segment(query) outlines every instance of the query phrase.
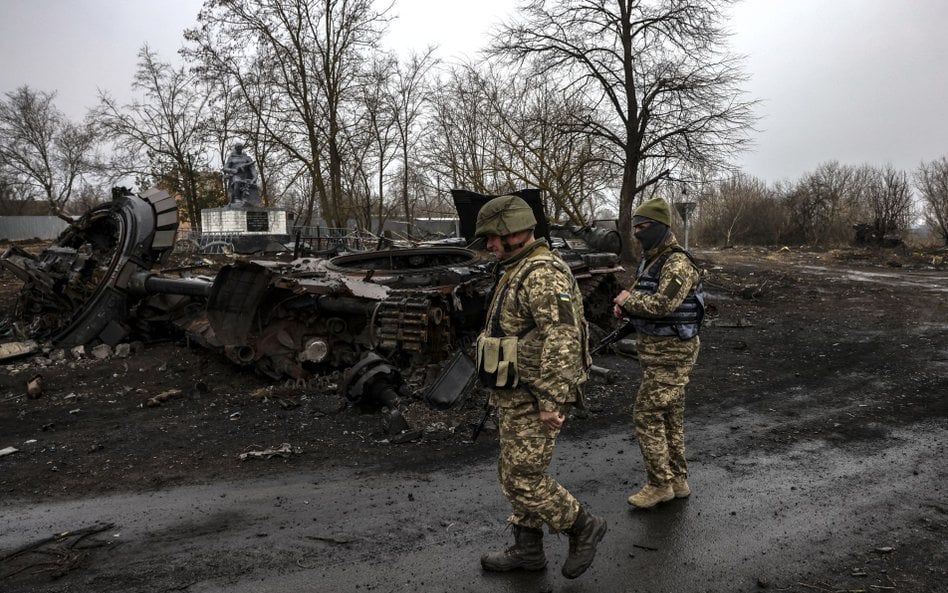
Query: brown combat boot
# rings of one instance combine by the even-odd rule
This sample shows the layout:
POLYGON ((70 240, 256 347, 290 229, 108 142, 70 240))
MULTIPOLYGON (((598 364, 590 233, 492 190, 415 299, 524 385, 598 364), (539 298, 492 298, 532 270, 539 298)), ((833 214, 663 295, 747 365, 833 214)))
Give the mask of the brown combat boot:
POLYGON ((504 550, 483 555, 481 559, 481 564, 484 570, 502 572, 519 569, 530 571, 537 571, 543 569, 547 563, 543 548, 543 533, 541 529, 529 528, 513 524, 515 543, 504 550))
POLYGON ((629 497, 628 503, 634 507, 642 509, 646 509, 654 507, 658 503, 672 500, 676 496, 671 485, 657 486, 651 484, 647 484, 637 493, 629 497))
POLYGON ((569 537, 569 553, 561 571, 564 577, 571 579, 576 578, 585 572, 592 563, 599 543, 603 538, 607 530, 606 520, 591 514, 581 508, 573 526, 564 531, 569 537))
POLYGON ((686 498, 692 493, 685 477, 680 477, 675 479, 671 483, 671 485, 675 498, 686 498))

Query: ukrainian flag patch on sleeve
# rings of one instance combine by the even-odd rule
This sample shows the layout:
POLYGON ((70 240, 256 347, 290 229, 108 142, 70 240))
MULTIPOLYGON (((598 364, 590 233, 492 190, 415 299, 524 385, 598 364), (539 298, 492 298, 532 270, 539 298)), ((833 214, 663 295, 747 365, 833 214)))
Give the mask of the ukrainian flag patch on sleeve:
POLYGON ((571 303, 571 296, 567 293, 557 293, 557 313, 561 324, 574 325, 575 323, 573 312, 573 307, 571 303))
POLYGON ((675 274, 667 285, 664 292, 665 298, 674 299, 684 286, 684 280, 680 275, 675 274))

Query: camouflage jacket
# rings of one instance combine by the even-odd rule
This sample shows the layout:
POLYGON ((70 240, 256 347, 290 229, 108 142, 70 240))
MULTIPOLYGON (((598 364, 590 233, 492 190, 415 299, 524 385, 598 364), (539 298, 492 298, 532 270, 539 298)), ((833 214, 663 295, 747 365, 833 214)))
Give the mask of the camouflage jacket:
POLYGON ((580 385, 585 382, 588 368, 591 363, 588 353, 588 331, 583 311, 582 295, 568 265, 550 250, 545 239, 539 239, 525 248, 521 253, 504 263, 504 273, 495 288, 489 308, 484 334, 492 337, 519 336, 517 354, 521 385, 512 389, 492 389, 491 402, 500 407, 512 406, 528 401, 536 401, 540 411, 559 411, 564 404, 579 402, 580 385))

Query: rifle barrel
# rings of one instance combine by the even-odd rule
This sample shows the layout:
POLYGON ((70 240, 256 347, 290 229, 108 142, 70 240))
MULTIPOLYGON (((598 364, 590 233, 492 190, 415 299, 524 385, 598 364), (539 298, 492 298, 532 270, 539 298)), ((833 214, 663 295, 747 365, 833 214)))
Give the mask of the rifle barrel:
POLYGON ((625 318, 620 326, 608 334, 590 351, 590 355, 595 355, 609 346, 624 338, 635 331, 634 325, 632 319, 625 318))

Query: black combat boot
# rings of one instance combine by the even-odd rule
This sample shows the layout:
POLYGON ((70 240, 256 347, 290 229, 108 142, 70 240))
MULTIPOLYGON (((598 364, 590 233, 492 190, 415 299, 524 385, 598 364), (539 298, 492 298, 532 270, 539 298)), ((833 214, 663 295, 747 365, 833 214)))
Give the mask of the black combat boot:
POLYGON ((546 560, 543 548, 543 533, 541 529, 528 528, 513 524, 515 543, 511 546, 502 551, 489 553, 481 557, 482 568, 489 571, 508 571, 518 569, 533 571, 542 570, 546 565, 546 560))
POLYGON ((585 572, 591 564, 595 556, 597 546, 606 533, 607 525, 605 519, 593 515, 581 508, 579 513, 573 525, 565 531, 569 537, 569 554, 562 568, 563 576, 570 579, 576 578, 585 572))

